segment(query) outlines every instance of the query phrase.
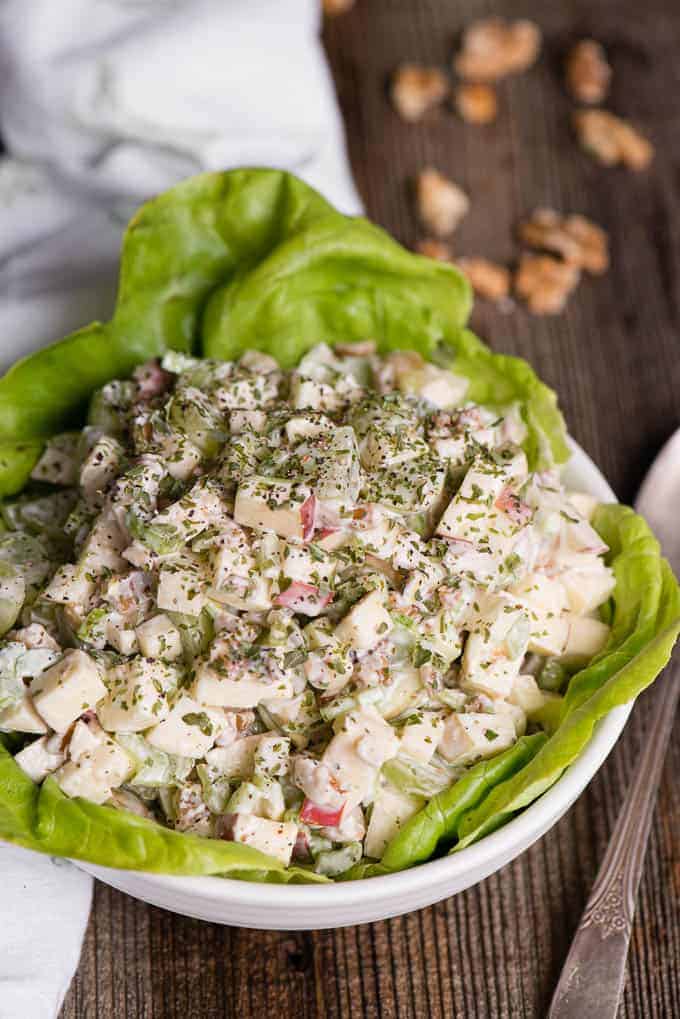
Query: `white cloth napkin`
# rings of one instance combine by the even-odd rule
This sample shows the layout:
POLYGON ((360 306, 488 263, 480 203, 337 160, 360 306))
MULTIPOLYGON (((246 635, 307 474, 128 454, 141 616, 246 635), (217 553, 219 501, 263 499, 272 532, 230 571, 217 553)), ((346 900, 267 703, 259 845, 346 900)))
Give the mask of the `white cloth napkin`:
POLYGON ((147 197, 194 173, 237 166, 269 165, 293 171, 321 191, 344 212, 357 213, 361 208, 345 156, 343 130, 327 65, 318 38, 320 0, 59 0, 4 0, 0 8, 0 132, 11 159, 0 165, 0 366, 97 316, 107 318, 112 306, 120 235, 132 209, 147 197))
MULTIPOLYGON (((113 304, 121 232, 132 208, 147 197, 192 173, 241 165, 269 165, 293 171, 321 191, 344 212, 357 213, 361 208, 346 160, 341 121, 319 39, 319 0, 58 0, 4 0, 0 8, 0 132, 9 155, 0 160, 0 367, 95 318, 108 318, 113 304)), ((56 1015, 76 967, 91 901, 91 878, 77 868, 0 844, 0 864, 4 888, 0 901, 0 1019, 49 1019, 56 1015)))

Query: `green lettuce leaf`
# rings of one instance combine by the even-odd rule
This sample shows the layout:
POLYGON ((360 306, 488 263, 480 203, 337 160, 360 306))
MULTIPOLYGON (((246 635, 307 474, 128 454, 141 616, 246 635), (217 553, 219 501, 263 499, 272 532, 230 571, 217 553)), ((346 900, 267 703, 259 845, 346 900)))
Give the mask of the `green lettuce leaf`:
POLYGON ((70 799, 62 793, 53 779, 49 778, 38 788, 15 763, 2 738, 0 742, 0 838, 29 849, 106 866, 160 873, 202 875, 235 875, 252 880, 286 882, 306 881, 319 882, 323 878, 301 868, 284 868, 282 864, 250 847, 235 843, 180 833, 128 812, 94 804, 84 799, 70 799))

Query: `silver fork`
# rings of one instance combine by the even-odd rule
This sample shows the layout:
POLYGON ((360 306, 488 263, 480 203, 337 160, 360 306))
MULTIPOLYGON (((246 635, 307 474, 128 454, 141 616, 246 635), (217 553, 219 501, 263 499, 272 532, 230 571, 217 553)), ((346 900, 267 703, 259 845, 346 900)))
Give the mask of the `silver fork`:
MULTIPOLYGON (((565 963, 551 1003, 548 1019, 587 1019, 588 1015, 602 1019, 615 1019, 623 990, 627 956, 636 901, 664 759, 673 727, 680 691, 680 670, 671 663, 660 681, 653 712, 649 720, 646 747, 637 762, 635 778, 626 797, 565 963)), ((680 503, 680 434, 679 430, 666 444, 649 471, 639 494, 636 506, 653 528, 674 568, 680 566, 680 527, 677 523, 677 508, 680 503)))

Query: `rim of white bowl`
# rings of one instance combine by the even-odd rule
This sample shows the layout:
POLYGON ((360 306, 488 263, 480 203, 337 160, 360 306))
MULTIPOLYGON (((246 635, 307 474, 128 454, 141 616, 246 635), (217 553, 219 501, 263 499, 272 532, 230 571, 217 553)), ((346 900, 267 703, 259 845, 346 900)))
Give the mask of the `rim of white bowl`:
MULTIPOLYGON (((629 703, 613 710, 598 723, 586 748, 555 783, 535 801, 499 829, 461 851, 390 874, 352 881, 323 884, 272 884, 214 876, 179 876, 137 871, 127 871, 76 861, 77 866, 112 884, 120 884, 112 875, 124 875, 142 880, 149 890, 163 888, 233 904, 256 907, 291 906, 351 905, 390 898, 396 893, 411 892, 481 869, 492 860, 499 860, 499 867, 511 861, 549 830, 573 803, 599 769, 620 736, 633 705, 629 703)), ((565 473, 576 472, 583 487, 603 502, 616 502, 616 497, 600 470, 576 442, 570 438, 572 457, 565 469, 565 473)))

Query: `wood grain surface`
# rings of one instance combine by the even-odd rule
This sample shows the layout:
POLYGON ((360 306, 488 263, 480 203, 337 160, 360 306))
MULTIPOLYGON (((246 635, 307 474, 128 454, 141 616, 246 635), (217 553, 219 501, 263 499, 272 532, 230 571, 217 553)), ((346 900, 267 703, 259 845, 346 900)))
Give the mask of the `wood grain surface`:
MULTIPOLYGON (((563 316, 537 319, 518 309, 506 314, 479 304, 473 325, 495 348, 528 357, 544 379, 558 390, 572 433, 600 465, 621 499, 630 500, 658 447, 680 422, 680 5, 670 0, 586 0, 486 2, 481 0, 358 0, 355 9, 326 25, 325 38, 343 109, 354 172, 369 215, 409 246, 419 237, 409 193, 409 179, 427 163, 453 176, 469 194, 473 205, 456 238, 456 252, 509 260, 517 254, 513 234, 518 218, 539 204, 590 215, 610 231, 613 267, 606 277, 582 282, 563 316), (402 124, 385 99, 388 73, 405 58, 446 65, 458 34, 468 20, 491 13, 536 19, 546 34, 541 62, 528 73, 500 86, 501 113, 496 125, 472 128, 444 110, 413 126, 402 124), (560 68, 568 42, 589 34, 605 44, 615 71, 609 107, 641 125, 658 150, 651 170, 641 174, 598 166, 576 147, 569 121, 572 104, 563 89, 560 68)), ((551 832, 518 860, 471 890, 421 912, 387 922, 332 932, 271 933, 225 928, 177 917, 98 884, 79 971, 63 1007, 63 1019, 177 1019, 351 1017, 459 1017, 463 1019, 542 1018, 636 762, 650 693, 642 698, 619 744, 583 796, 551 832)), ((680 740, 676 739, 666 764, 640 894, 622 1014, 627 1019, 669 1019, 680 1016, 680 785, 680 740)))

